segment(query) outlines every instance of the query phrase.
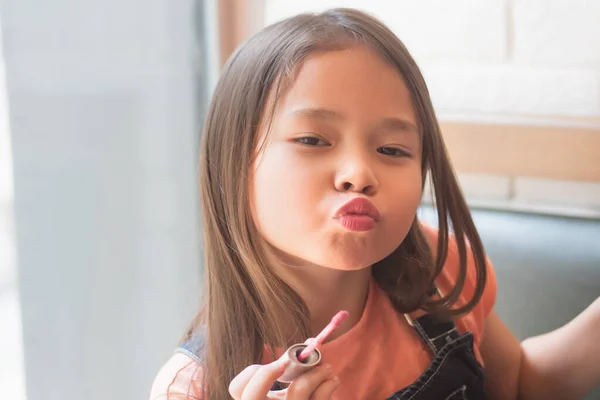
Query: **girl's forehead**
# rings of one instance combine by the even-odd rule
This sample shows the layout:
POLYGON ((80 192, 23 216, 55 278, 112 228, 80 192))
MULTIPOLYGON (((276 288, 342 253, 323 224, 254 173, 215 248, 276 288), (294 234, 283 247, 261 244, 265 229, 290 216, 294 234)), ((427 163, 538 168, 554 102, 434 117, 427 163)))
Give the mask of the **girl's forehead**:
POLYGON ((337 51, 321 52, 309 56, 298 68, 292 80, 286 82, 286 87, 277 100, 275 107, 277 117, 312 117, 320 119, 335 119, 346 114, 381 114, 390 117, 394 114, 408 114, 409 119, 414 119, 411 94, 405 83, 400 71, 373 51, 361 46, 337 51), (304 113, 300 110, 311 110, 304 113))

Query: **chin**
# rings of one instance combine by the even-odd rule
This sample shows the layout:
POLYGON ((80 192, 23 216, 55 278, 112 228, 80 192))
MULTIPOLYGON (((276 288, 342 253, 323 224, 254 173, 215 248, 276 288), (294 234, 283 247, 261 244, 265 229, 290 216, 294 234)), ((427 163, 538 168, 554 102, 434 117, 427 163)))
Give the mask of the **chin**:
POLYGON ((325 267, 341 271, 355 271, 367 268, 371 266, 385 257, 385 255, 379 257, 374 254, 369 254, 365 251, 359 252, 345 251, 343 252, 337 252, 334 254, 330 254, 324 257, 325 262, 320 265, 326 266, 325 267))
POLYGON ((353 235, 337 235, 331 240, 326 240, 320 243, 316 244, 319 252, 316 255, 322 263, 315 263, 335 270, 353 271, 360 270, 369 267, 387 257, 398 245, 398 243, 382 240, 382 238, 371 234, 365 234, 353 235))

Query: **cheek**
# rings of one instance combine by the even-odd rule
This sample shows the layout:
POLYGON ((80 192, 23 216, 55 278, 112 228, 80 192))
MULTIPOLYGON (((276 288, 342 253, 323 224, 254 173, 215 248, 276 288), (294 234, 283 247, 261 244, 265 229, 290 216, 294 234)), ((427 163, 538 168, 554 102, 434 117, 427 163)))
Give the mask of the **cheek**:
POLYGON ((415 214, 416 210, 420 203, 422 195, 422 175, 419 167, 418 171, 414 171, 410 178, 405 181, 407 187, 403 191, 403 196, 406 203, 405 204, 406 212, 415 214))
POLYGON ((421 201, 422 193, 422 175, 419 167, 407 172, 400 177, 395 177, 395 183, 390 185, 394 189, 390 191, 390 195, 387 199, 388 203, 386 208, 390 211, 391 222, 394 227, 401 231, 407 230, 412 223, 416 214, 421 201))
POLYGON ((319 191, 315 186, 315 182, 320 182, 319 178, 314 176, 314 171, 300 163, 282 149, 274 147, 266 149, 253 171, 253 180, 251 186, 251 192, 255 222, 265 236, 279 235, 282 231, 287 235, 304 227, 308 228, 311 224, 310 215, 314 215, 320 198, 319 191))

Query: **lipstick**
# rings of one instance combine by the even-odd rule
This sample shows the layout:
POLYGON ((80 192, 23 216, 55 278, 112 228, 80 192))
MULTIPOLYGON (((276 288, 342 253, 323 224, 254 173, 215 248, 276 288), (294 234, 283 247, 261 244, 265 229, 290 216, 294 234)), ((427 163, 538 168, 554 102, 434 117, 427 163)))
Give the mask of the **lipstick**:
POLYGON ((335 329, 339 327, 349 314, 347 311, 340 311, 334 316, 330 322, 317 337, 302 344, 295 344, 289 347, 280 358, 290 360, 285 371, 278 381, 284 383, 290 383, 300 375, 308 371, 319 364, 321 360, 321 353, 318 348, 323 342, 335 329))
POLYGON ((285 359, 289 360, 285 371, 278 381, 282 383, 290 383, 299 376, 317 366, 321 360, 321 352, 317 349, 312 350, 308 357, 301 362, 298 357, 302 351, 306 349, 309 345, 305 344, 294 344, 286 350, 286 352, 282 355, 281 359, 285 359))

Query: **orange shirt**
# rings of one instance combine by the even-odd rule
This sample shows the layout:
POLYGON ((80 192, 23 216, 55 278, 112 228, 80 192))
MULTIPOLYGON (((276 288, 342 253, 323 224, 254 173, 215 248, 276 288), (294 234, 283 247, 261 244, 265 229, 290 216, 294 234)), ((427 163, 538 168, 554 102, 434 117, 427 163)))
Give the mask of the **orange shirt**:
MULTIPOLYGON (((322 345, 321 350, 323 361, 332 365, 334 374, 340 378, 340 385, 332 399, 373 399, 380 400, 411 384, 426 370, 433 358, 431 351, 422 341, 413 327, 409 325, 404 316, 396 312, 386 294, 372 281, 370 287, 366 305, 360 320, 353 328, 341 336, 322 345)), ((496 295, 496 280, 490 263, 487 264, 488 279, 482 300, 470 313, 456 321, 457 328, 462 332, 470 331, 473 335, 476 355, 480 362, 484 364, 479 351, 486 317, 493 307, 496 295)), ((442 272, 436 282, 441 292, 448 292, 454 284, 458 270, 458 252, 454 241, 450 242, 448 256, 442 272)), ((463 292, 457 305, 465 304, 472 296, 476 282, 476 273, 473 259, 469 253, 468 264, 468 275, 463 292)), ((425 226, 424 231, 431 243, 435 244, 437 240, 437 230, 425 226)), ((182 383, 186 390, 191 386, 189 381, 182 383)), ((262 363, 273 361, 265 356, 262 363)))

